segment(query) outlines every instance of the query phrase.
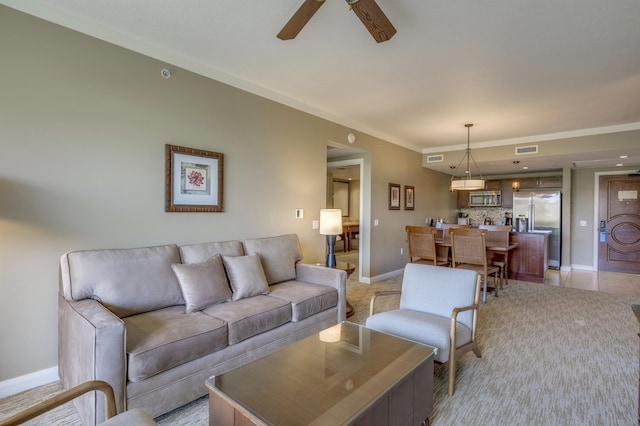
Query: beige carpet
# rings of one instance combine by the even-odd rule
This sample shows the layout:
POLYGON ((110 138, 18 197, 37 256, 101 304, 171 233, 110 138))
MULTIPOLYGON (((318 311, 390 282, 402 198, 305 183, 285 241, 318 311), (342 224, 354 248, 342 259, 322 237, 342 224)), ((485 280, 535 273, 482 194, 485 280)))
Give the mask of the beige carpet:
MULTIPOLYGON (((640 304, 640 299, 590 291, 511 281, 498 298, 489 295, 487 304, 481 306, 478 339, 484 357, 477 359, 471 352, 463 357, 458 367, 456 395, 449 397, 446 393, 446 367, 436 366, 435 381, 435 408, 431 417, 433 425, 637 425, 638 401, 638 324, 630 308, 630 304, 640 304)), ((377 290, 399 289, 401 277, 370 285, 358 283, 355 273, 348 282, 348 298, 357 310, 351 321, 362 323, 367 316, 370 294, 377 290)), ((160 425, 206 425, 208 421, 206 396, 157 419, 160 425)), ((47 394, 58 392, 61 388, 58 382, 0 400, 0 419, 47 394)), ((70 405, 35 424, 80 425, 70 405)), ((385 302, 384 310, 397 306, 398 299, 393 297, 385 302)))

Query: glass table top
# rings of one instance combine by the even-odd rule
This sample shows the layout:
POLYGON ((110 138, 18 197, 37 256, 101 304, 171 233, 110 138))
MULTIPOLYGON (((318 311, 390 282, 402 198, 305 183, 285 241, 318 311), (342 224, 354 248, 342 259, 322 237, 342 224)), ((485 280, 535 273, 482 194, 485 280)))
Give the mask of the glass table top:
POLYGON ((280 350, 229 372, 207 380, 207 386, 234 405, 266 425, 344 424, 354 419, 434 353, 434 348, 371 330, 357 324, 345 322, 287 346, 280 350))

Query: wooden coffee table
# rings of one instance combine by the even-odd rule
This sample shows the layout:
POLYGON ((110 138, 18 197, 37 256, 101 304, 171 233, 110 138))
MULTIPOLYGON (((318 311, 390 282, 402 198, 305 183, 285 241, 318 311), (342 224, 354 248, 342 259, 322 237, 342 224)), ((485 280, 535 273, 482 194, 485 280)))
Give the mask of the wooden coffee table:
POLYGON ((224 374, 206 380, 209 391, 209 425, 306 425, 379 424, 426 425, 433 406, 433 360, 434 348, 371 330, 356 324, 344 322, 286 347, 276 352, 224 374))

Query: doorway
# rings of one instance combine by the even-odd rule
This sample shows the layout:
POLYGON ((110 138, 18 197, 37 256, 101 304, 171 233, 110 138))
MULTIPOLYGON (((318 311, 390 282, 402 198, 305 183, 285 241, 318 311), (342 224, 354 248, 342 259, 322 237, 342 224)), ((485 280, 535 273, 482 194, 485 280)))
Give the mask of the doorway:
MULTIPOLYGON (((357 264, 358 277, 362 282, 363 274, 363 261, 364 243, 366 239, 366 230, 363 224, 363 169, 364 159, 351 159, 349 160, 327 161, 327 208, 335 208, 335 196, 333 192, 333 186, 328 183, 338 182, 339 186, 344 187, 344 182, 348 182, 348 192, 346 205, 344 200, 339 201, 348 208, 341 207, 343 211, 343 222, 350 231, 343 233, 343 242, 336 245, 336 256, 347 262, 357 264), (349 237, 349 241, 344 240, 349 237)), ((343 192, 339 198, 344 197, 343 192)))
POLYGON ((640 274, 640 175, 636 174, 626 175, 604 175, 599 177, 597 237, 598 270, 605 271, 640 274))

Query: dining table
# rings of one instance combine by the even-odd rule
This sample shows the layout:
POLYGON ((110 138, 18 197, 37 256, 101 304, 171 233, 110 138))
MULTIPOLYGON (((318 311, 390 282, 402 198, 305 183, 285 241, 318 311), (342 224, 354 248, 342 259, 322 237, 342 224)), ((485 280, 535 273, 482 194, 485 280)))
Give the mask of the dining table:
MULTIPOLYGON (((510 251, 516 249, 519 243, 511 242, 507 246, 501 245, 493 245, 489 243, 485 248, 486 248, 487 253, 492 253, 503 254, 505 259, 504 270, 505 284, 508 284, 508 274, 509 268, 508 263, 510 251)), ((450 251, 452 244, 449 236, 442 238, 436 238, 436 249, 441 250, 440 254, 445 255, 450 259, 450 251)), ((487 286, 487 292, 494 290, 494 288, 487 286)), ((482 296, 486 300, 486 294, 482 296)))
POLYGON ((343 226, 344 249, 345 252, 351 252, 351 242, 359 233, 359 222, 355 222, 353 223, 344 223, 343 226))

